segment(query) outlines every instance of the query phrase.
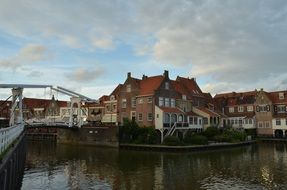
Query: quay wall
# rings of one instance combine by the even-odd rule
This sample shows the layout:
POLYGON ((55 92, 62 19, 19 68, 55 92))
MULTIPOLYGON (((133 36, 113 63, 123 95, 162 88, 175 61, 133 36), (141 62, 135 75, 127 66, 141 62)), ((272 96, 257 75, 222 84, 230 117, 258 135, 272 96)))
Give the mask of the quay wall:
POLYGON ((42 126, 40 127, 26 127, 26 135, 28 140, 50 140, 57 141, 57 143, 71 144, 88 145, 102 146, 115 147, 119 147, 118 136, 118 126, 106 126, 94 127, 96 126, 88 127, 84 127, 80 128, 74 127, 73 128, 63 127, 42 126))

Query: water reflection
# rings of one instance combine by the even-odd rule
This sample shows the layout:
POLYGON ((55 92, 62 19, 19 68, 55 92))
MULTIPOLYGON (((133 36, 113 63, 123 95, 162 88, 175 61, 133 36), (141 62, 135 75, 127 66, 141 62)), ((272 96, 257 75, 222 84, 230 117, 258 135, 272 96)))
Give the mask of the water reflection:
POLYGON ((29 142, 28 147, 27 160, 22 189, 112 189, 221 189, 285 189, 287 178, 286 176, 287 172, 286 144, 263 144, 219 151, 204 152, 196 153, 166 153, 146 152, 82 146, 72 146, 38 142, 34 143, 29 142))

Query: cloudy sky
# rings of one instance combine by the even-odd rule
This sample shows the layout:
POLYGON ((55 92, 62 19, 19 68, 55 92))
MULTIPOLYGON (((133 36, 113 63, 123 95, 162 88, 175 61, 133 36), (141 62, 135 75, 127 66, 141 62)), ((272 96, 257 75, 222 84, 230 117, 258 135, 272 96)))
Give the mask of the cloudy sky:
MULTIPOLYGON (((118 83, 124 82, 127 72, 132 72, 132 76, 137 77, 162 74, 164 70, 169 70, 171 79, 175 79, 177 75, 188 77, 195 77, 203 90, 214 93, 233 91, 252 90, 256 88, 263 88, 269 90, 287 89, 287 0, 164 0, 160 1, 152 0, 80 0, 0 0, 0 83, 13 83, 46 84, 63 86, 77 91, 93 98, 97 98, 103 94, 109 94, 118 83)), ((25 96, 47 97, 51 93, 46 90, 30 90, 26 89, 25 96)), ((0 98, 7 98, 10 91, 0 89, 0 98)))

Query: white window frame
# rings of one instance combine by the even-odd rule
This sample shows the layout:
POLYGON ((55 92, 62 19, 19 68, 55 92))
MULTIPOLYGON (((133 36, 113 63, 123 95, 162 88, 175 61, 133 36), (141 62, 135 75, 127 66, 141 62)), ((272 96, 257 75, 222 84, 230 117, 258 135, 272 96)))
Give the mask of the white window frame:
POLYGON ((284 105, 277 105, 277 113, 285 113, 286 109, 286 106, 284 105))
POLYGON ((187 100, 186 95, 183 94, 182 96, 182 100, 186 100, 186 98, 187 100))
POLYGON ((131 92, 131 84, 127 84, 126 87, 126 92, 131 92))
POLYGON ((166 107, 170 107, 170 99, 168 98, 164 98, 164 106, 166 107))
POLYGON ((127 107, 127 101, 124 97, 124 100, 123 98, 121 104, 122 106, 120 107, 125 108, 127 107))
POLYGON ((279 118, 278 120, 278 117, 275 121, 276 126, 281 126, 281 119, 279 118))
POLYGON ((152 121, 153 119, 153 114, 152 113, 148 113, 147 116, 147 121, 152 121))
POLYGON ((138 104, 143 104, 143 98, 139 98, 138 100, 138 104))
POLYGON ((143 113, 138 113, 138 121, 143 121, 143 113))
POLYGON ((175 100, 176 99, 172 98, 170 100, 170 107, 173 107, 174 109, 175 105, 175 100))
POLYGON ((247 111, 249 112, 253 112, 253 106, 247 106, 247 111))
POLYGON ((229 113, 234 113, 234 107, 229 107, 229 113))
POLYGON ((160 108, 162 106, 164 106, 164 98, 163 97, 159 97, 159 104, 160 108))
POLYGON ((152 102, 152 97, 148 97, 147 99, 147 103, 152 103, 153 101, 152 102))
POLYGON ((134 109, 136 106, 136 97, 132 97, 131 100, 131 105, 134 109))
POLYGON ((244 106, 238 106, 238 112, 244 112, 244 106))
POLYGON ((165 89, 168 90, 169 90, 169 82, 165 82, 165 89))

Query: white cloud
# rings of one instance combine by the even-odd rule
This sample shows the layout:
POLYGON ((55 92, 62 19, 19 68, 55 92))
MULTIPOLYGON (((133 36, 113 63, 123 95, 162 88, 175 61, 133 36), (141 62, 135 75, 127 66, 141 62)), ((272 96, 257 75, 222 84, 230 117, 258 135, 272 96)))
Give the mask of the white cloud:
POLYGON ((34 63, 40 61, 46 60, 51 58, 51 55, 47 52, 47 48, 45 46, 37 44, 29 44, 20 49, 19 51, 15 56, 0 60, 0 67, 8 68, 12 68, 14 69, 21 66, 34 63))
MULTIPOLYGON (((214 91, 241 87, 247 89, 261 84, 268 79, 271 86, 276 83, 276 79, 280 78, 280 82, 286 80, 287 56, 285 52, 287 48, 287 2, 283 0, 270 1, 266 0, 219 1, 209 0, 193 0, 189 1, 183 0, 176 1, 168 0, 157 3, 153 0, 115 1, 43 1, 38 0, 24 1, 18 1, 16 7, 14 1, 2 0, 0 4, 0 31, 26 39, 56 39, 71 48, 81 48, 86 50, 95 49, 114 50, 121 42, 132 46, 136 55, 150 55, 152 59, 166 66, 166 64, 181 68, 193 68, 187 73, 199 78, 207 77, 211 80, 208 82, 210 90, 218 89, 214 91)), ((69 74, 71 79, 78 81, 84 81, 95 78, 95 70, 90 71, 82 69, 69 74)), ((14 58, 8 58, 0 61, 0 65, 4 66, 19 65, 14 58)), ((41 52, 38 52, 37 56, 33 54, 29 56, 29 60, 41 60, 41 52)), ((276 85, 284 88, 284 83, 276 85)), ((29 51, 21 53, 29 55, 29 51)))
POLYGON ((69 73, 67 73, 66 77, 71 80, 75 81, 76 82, 91 82, 101 76, 104 72, 102 69, 96 69, 86 68, 88 69, 83 68, 79 68, 69 73))

